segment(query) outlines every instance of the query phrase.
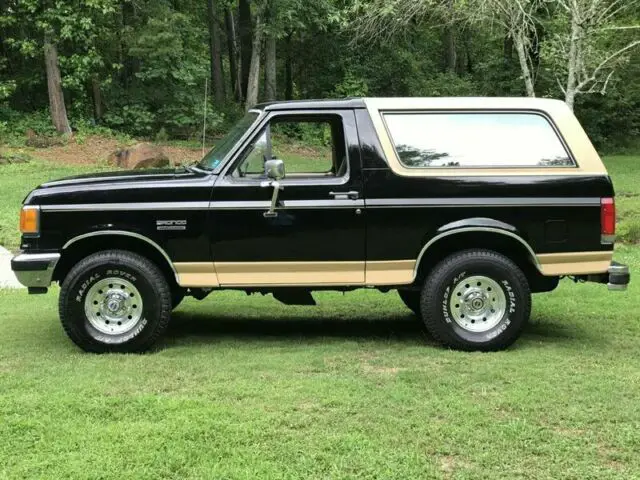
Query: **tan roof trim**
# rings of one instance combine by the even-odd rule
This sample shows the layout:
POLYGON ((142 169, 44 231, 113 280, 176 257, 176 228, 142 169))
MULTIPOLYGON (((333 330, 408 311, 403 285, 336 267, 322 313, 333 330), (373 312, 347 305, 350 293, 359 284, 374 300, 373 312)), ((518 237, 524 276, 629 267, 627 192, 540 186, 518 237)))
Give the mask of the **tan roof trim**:
POLYGON ((564 102, 558 100, 531 98, 501 98, 487 97, 419 98, 365 98, 364 102, 368 110, 381 145, 390 167, 397 175, 418 177, 431 176, 483 176, 512 175, 523 176, 546 175, 606 175, 606 170, 599 156, 585 132, 573 113, 564 102), (466 169, 446 168, 408 168, 400 162, 383 120, 382 113, 386 111, 430 111, 463 111, 515 110, 545 113, 555 124, 578 164, 578 167, 539 167, 517 168, 470 168, 466 169))

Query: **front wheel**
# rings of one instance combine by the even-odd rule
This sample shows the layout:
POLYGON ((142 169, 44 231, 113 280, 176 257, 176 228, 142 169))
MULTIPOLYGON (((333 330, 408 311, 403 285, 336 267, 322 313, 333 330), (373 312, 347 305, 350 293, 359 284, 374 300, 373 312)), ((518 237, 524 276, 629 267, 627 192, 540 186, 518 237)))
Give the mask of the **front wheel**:
POLYGON ((172 304, 171 290, 164 276, 158 267, 148 259, 135 253, 121 250, 110 250, 93 254, 85 258, 72 268, 62 284, 59 302, 59 313, 64 330, 73 342, 85 351, 98 353, 111 352, 141 352, 150 348, 165 330, 169 322, 172 304))
POLYGON ((519 337, 530 316, 531 296, 527 279, 518 266, 508 258, 495 252, 486 250, 467 250, 447 257, 432 270, 425 282, 421 296, 421 309, 423 320, 427 329, 437 341, 452 348, 464 350, 493 351, 505 349, 519 337))

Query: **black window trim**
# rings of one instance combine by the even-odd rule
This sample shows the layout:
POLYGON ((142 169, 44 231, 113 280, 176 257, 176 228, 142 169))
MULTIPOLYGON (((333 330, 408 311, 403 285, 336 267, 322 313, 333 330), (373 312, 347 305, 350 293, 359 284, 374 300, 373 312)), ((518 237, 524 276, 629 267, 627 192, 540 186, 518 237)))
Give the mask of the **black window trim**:
POLYGON ((551 169, 578 169, 580 168, 576 158, 553 120, 546 112, 536 109, 419 109, 411 110, 401 109, 397 110, 393 109, 378 110, 391 144, 400 164, 405 168, 413 170, 428 170, 445 169, 450 171, 471 170, 501 170, 524 169, 538 170, 551 169), (386 121, 385 115, 390 114, 506 114, 531 114, 543 117, 552 128, 572 163, 572 165, 549 165, 545 166, 535 165, 526 165, 520 166, 516 165, 502 166, 490 165, 468 166, 459 166, 415 167, 404 164, 401 160, 396 148, 395 142, 386 121))

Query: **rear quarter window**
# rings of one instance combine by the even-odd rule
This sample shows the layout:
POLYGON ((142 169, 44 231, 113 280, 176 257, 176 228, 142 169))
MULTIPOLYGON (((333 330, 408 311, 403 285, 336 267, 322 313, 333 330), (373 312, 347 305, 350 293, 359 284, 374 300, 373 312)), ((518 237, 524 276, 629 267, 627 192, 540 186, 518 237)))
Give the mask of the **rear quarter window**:
POLYGON ((542 115, 535 113, 519 113, 501 112, 485 113, 387 112, 382 115, 400 162, 408 168, 508 168, 531 167, 574 167, 575 163, 569 154, 549 120, 542 115))

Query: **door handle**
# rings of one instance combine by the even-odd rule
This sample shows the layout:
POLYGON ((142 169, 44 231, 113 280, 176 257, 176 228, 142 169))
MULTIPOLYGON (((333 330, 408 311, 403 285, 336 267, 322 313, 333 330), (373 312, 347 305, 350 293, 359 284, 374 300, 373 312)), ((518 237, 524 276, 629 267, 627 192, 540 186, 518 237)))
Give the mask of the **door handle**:
POLYGON ((345 199, 357 200, 359 196, 359 192, 355 191, 341 192, 335 192, 332 191, 328 194, 336 199, 346 200, 345 199))

